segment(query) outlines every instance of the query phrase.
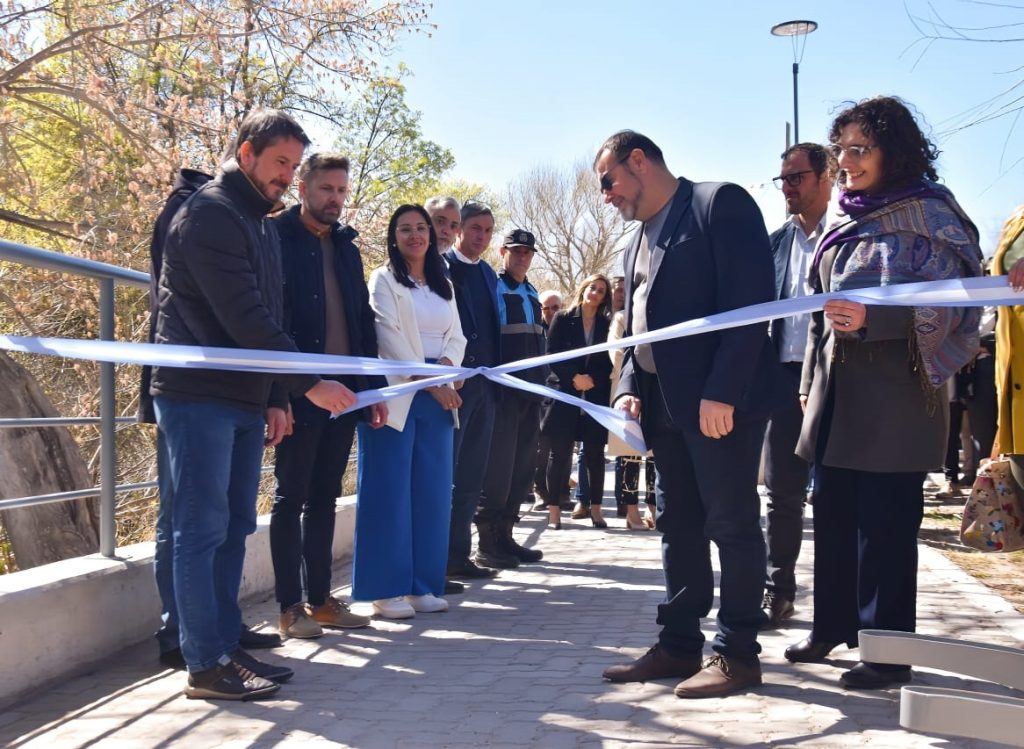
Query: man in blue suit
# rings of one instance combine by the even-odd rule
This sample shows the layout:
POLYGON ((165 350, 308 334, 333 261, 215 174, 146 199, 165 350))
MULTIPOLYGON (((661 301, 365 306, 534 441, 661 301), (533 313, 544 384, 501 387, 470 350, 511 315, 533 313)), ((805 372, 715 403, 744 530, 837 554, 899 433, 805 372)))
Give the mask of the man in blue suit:
MULTIPOLYGON (((793 615, 796 590, 795 567, 800 551, 803 529, 803 515, 809 472, 809 464, 794 453, 803 420, 803 408, 798 394, 810 315, 806 313, 772 321, 770 332, 790 392, 784 405, 772 414, 765 438, 765 481, 768 498, 766 521, 768 567, 763 608, 767 618, 763 628, 776 628, 793 615)), ((775 293, 777 299, 798 298, 814 293, 807 280, 816 246, 825 228, 825 216, 830 198, 835 170, 833 160, 827 150, 819 144, 801 142, 784 151, 780 175, 773 180, 783 193, 790 219, 769 237, 775 266, 775 293)))
MULTIPOLYGON (((761 684, 759 633, 766 549, 761 531, 757 475, 766 418, 782 396, 777 361, 764 326, 757 324, 629 348, 625 354, 614 405, 638 418, 658 466, 656 528, 661 532, 667 594, 656 619, 662 628, 656 645, 634 662, 609 667, 603 674, 609 681, 630 682, 672 677, 681 680, 674 693, 681 698, 720 697, 761 684), (714 655, 702 663, 701 619, 709 613, 715 596, 709 544, 712 540, 719 550, 721 576, 717 634, 712 645, 714 655)), ((759 209, 746 191, 729 183, 696 183, 672 176, 657 145, 638 132, 622 131, 610 137, 599 150, 594 165, 606 203, 614 205, 624 220, 644 222, 625 257, 626 334, 640 333, 773 299, 772 263, 767 233, 759 209)))

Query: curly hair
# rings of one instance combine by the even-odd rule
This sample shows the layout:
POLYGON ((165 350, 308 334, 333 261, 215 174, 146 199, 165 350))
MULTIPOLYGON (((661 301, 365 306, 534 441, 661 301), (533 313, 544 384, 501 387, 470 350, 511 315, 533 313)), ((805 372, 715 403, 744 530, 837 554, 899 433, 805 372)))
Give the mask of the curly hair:
POLYGON ((932 142, 926 137, 906 102, 896 97, 877 96, 849 106, 838 114, 832 123, 828 137, 832 143, 838 142, 842 129, 850 124, 858 124, 865 135, 876 143, 882 153, 882 188, 887 189, 904 187, 926 177, 932 180, 938 179, 934 164, 940 152, 932 142))

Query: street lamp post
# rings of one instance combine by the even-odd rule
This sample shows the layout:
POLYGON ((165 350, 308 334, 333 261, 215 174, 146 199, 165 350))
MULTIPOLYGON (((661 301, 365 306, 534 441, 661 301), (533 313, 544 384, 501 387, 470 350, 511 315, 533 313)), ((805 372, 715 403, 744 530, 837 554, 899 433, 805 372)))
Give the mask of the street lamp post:
POLYGON ((794 133, 794 144, 799 142, 798 83, 799 64, 802 59, 806 36, 816 30, 818 26, 816 22, 808 20, 795 20, 777 24, 771 28, 771 34, 778 36, 790 37, 792 41, 794 59, 792 68, 793 78, 794 133))

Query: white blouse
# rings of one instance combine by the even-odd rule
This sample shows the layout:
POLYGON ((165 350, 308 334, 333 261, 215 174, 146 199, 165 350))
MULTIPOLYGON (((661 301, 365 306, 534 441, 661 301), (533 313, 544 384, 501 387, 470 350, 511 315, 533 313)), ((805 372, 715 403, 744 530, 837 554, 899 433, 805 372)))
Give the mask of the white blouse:
POLYGON ((449 302, 433 292, 428 286, 417 284, 412 291, 412 300, 422 347, 425 358, 435 360, 441 357, 444 347, 445 332, 452 326, 452 314, 449 302))

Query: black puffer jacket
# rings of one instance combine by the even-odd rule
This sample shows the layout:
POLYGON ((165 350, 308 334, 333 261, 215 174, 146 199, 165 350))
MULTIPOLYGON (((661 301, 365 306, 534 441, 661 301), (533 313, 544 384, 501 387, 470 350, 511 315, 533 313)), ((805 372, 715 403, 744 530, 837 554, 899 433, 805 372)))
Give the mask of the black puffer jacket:
MULTIPOLYGON (((265 215, 273 206, 232 160, 217 178, 203 186, 176 214, 169 230, 159 288, 156 342, 199 346, 298 351, 283 328, 283 282, 278 235, 265 215)), ((155 367, 150 391, 154 396, 221 403, 259 411, 268 405, 274 375, 220 370, 155 367)), ((304 393, 319 380, 314 375, 294 375, 276 378, 294 394, 304 393)), ((272 405, 286 406, 286 400, 278 397, 272 405)))
MULTIPOLYGON (((179 172, 172 189, 155 223, 150 246, 150 272, 149 295, 150 321, 148 340, 152 344, 155 340, 158 315, 158 289, 164 251, 171 222, 179 209, 202 185, 212 180, 213 176, 193 169, 183 168, 179 172)), ((144 365, 141 370, 141 380, 139 397, 138 420, 142 423, 156 423, 156 419, 150 390, 152 367, 144 365)))

